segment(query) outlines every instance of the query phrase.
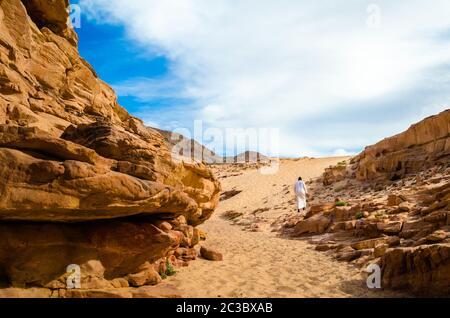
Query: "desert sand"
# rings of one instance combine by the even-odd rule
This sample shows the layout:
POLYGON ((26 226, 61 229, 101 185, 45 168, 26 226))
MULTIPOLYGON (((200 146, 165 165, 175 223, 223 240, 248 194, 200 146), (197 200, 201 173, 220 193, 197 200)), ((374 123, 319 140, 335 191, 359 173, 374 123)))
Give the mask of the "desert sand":
POLYGON ((368 290, 365 284, 366 278, 360 269, 346 263, 340 263, 325 254, 317 252, 307 241, 282 238, 272 231, 270 224, 284 216, 297 213, 294 200, 293 185, 299 175, 306 180, 318 177, 322 174, 325 168, 349 158, 335 158, 313 159, 306 158, 295 160, 282 160, 278 172, 271 175, 263 175, 257 169, 241 170, 234 166, 215 168, 222 182, 223 192, 232 190, 243 191, 237 195, 221 202, 213 217, 199 228, 208 233, 205 245, 213 247, 225 255, 223 262, 211 262, 201 258, 178 271, 177 275, 170 278, 168 282, 179 288, 185 297, 344 297, 377 297, 402 296, 393 292, 368 290), (229 211, 236 211, 244 213, 243 221, 233 223, 223 215, 229 211))

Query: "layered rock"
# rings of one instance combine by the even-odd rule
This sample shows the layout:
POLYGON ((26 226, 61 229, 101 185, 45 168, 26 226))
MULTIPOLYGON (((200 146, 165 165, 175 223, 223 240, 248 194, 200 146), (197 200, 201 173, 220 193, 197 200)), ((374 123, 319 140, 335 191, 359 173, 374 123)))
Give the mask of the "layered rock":
MULTIPOLYGON (((98 78, 91 66, 78 55, 76 34, 68 25, 67 0, 1 0, 0 6, 0 282, 17 287, 43 287, 60 290, 65 288, 66 269, 69 264, 80 265, 83 277, 82 285, 103 294, 100 290, 150 284, 159 281, 156 277, 164 264, 186 265, 186 261, 196 258, 191 249, 199 242, 199 234, 193 228, 210 217, 219 201, 220 183, 204 165, 174 161, 163 137, 158 131, 145 127, 140 120, 130 115, 118 104, 114 91, 98 78), (144 265, 154 266, 154 270, 142 269, 144 265)), ((77 293, 58 293, 65 296, 77 293)), ((136 296, 127 289, 127 294, 136 296)))
POLYGON ((384 255, 381 262, 383 274, 383 285, 390 288, 407 288, 412 290, 418 294, 425 295, 448 296, 450 293, 450 286, 449 282, 450 276, 450 244, 435 244, 437 245, 421 246, 414 248, 400 248, 389 250, 384 255))
POLYGON ((50 1, 46 0, 38 1, 3 0, 0 5, 0 123, 32 127, 38 127, 57 138, 71 124, 91 123, 100 118, 108 118, 111 123, 131 127, 132 118, 118 103, 113 90, 98 78, 91 66, 79 56, 75 31, 66 25, 68 15, 67 10, 68 0, 50 1))
POLYGON ((361 267, 366 267, 371 264, 381 264, 383 288, 403 289, 415 294, 425 295, 446 296, 450 291, 450 160, 450 111, 448 110, 429 118, 413 126, 405 132, 369 147, 359 155, 352 159, 347 166, 343 162, 334 167, 328 168, 320 179, 309 185, 311 197, 314 201, 306 214, 299 220, 295 217, 287 221, 283 231, 292 236, 310 236, 318 251, 326 251, 334 255, 338 261, 347 261, 361 267))
POLYGON ((356 175, 359 180, 365 180, 384 179, 397 180, 402 178, 409 174, 413 174, 421 171, 434 165, 436 161, 449 162, 450 158, 450 110, 447 110, 437 115, 430 117, 414 125, 406 131, 402 133, 384 140, 372 146, 368 147, 354 160, 357 166, 356 175))

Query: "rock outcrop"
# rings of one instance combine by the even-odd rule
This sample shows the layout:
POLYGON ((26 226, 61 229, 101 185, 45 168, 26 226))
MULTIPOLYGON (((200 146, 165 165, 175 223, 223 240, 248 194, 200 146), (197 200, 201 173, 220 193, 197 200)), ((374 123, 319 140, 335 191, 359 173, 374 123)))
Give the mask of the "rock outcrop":
POLYGON ((336 166, 328 168, 321 178, 309 185, 311 196, 314 200, 306 214, 299 221, 298 216, 286 220, 283 232, 292 236, 310 236, 318 251, 325 251, 334 255, 337 260, 350 262, 357 266, 365 268, 371 264, 380 264, 382 271, 382 287, 405 290, 415 294, 439 296, 448 296, 450 291, 450 109, 414 125, 405 132, 367 148, 364 152, 351 160, 349 164, 342 162, 336 166))
POLYGON ((408 288, 413 290, 416 294, 423 295, 448 296, 450 293, 450 244, 436 244, 434 245, 421 246, 413 248, 400 248, 388 250, 384 255, 381 262, 383 274, 383 285, 390 288, 408 288))
POLYGON ((402 133, 384 140, 372 146, 366 148, 365 151, 355 158, 356 166, 356 175, 359 180, 367 180, 382 179, 397 180, 402 178, 409 174, 417 173, 434 165, 437 161, 446 162, 450 161, 450 110, 447 110, 437 115, 430 117, 414 125, 406 131, 402 133))
MULTIPOLYGON (((192 249, 200 240, 194 227, 210 217, 219 201, 220 184, 210 170, 201 163, 175 162, 160 132, 147 127, 118 104, 114 91, 98 77, 90 65, 78 55, 76 32, 67 24, 67 0, 1 0, 0 5, 0 283, 16 287, 48 288, 54 290, 62 290, 66 287, 67 265, 78 264, 82 272, 82 288, 95 289, 96 293, 59 292, 59 296, 115 295, 105 290, 135 286, 139 281, 146 285, 159 281, 156 276, 165 265, 185 265, 188 260, 195 258, 192 249), (153 266, 155 270, 141 269, 145 264, 153 266), (93 261, 97 270, 91 271, 93 261), (175 252, 185 248, 184 254, 175 252)), ((126 289, 126 295, 136 297, 135 293, 126 289)))

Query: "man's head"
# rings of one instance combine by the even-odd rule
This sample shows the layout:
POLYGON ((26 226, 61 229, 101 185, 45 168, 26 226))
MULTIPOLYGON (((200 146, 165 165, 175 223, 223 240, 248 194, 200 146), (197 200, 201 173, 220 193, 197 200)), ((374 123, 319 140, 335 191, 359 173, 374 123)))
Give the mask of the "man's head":
POLYGON ((300 177, 299 176, 298 181, 302 181, 302 177, 300 177))

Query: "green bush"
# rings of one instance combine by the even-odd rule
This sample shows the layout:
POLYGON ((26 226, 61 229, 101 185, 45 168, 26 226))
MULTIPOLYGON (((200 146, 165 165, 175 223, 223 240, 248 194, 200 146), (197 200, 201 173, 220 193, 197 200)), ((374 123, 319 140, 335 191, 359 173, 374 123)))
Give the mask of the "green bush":
POLYGON ((339 201, 335 203, 335 206, 340 207, 348 206, 348 203, 344 201, 339 201))
POLYGON ((164 273, 168 276, 172 276, 176 274, 176 272, 172 266, 172 265, 168 259, 166 261, 166 273, 164 273))
POLYGON ((166 263, 166 270, 164 271, 162 266, 160 269, 159 274, 160 276, 163 280, 168 278, 169 276, 173 276, 177 273, 176 272, 169 260, 167 258, 166 263))
POLYGON ((359 220, 363 218, 364 218, 364 214, 361 212, 357 212, 355 216, 357 220, 359 220))
POLYGON ((160 276, 163 280, 167 278, 167 276, 165 272, 164 272, 162 268, 161 267, 159 274, 160 276))

